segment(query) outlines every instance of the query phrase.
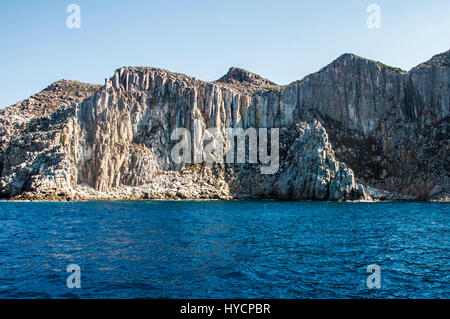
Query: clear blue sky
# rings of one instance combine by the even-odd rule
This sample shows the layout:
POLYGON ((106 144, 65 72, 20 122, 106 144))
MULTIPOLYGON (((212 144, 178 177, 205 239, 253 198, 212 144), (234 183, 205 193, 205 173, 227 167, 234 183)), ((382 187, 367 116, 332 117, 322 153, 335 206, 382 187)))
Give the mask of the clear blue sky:
POLYGON ((319 69, 343 53, 350 52, 408 70, 433 55, 450 49, 450 0, 419 1, 408 0, 342 0, 278 1, 250 0, 198 0, 184 1, 156 0, 139 1, 91 0, 35 0, 0 0, 0 67, 0 107, 8 106, 41 90, 51 83, 63 78, 102 84, 118 67, 141 65, 159 67, 197 77, 204 80, 215 80, 224 74, 230 66, 242 67, 281 84, 287 84, 319 69), (381 29, 370 29, 366 27, 367 7, 371 2, 381 6, 381 29), (81 7, 81 29, 66 28, 67 6, 73 2, 81 7))

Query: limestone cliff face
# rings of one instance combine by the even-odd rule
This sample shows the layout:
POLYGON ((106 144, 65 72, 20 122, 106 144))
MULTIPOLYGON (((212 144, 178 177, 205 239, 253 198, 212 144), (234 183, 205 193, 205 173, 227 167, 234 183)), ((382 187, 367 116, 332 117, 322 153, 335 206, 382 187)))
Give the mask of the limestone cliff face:
MULTIPOLYGON (((230 127, 249 128, 287 128, 291 126, 295 94, 290 90, 285 90, 271 82, 244 70, 232 68, 226 76, 216 82, 211 83, 153 68, 121 68, 95 95, 78 106, 76 117, 79 127, 74 135, 80 136, 75 157, 78 164, 78 183, 85 183, 100 191, 108 192, 122 185, 138 186, 148 184, 160 173, 182 168, 172 162, 170 152, 174 144, 170 137, 172 130, 180 127, 187 128, 202 140, 208 128, 217 128, 220 135, 225 136, 225 129, 230 127)), ((300 171, 293 169, 289 172, 281 170, 274 176, 260 176, 259 172, 234 165, 225 165, 225 170, 232 171, 224 182, 231 185, 230 192, 231 197, 313 199, 355 199, 364 197, 363 190, 356 185, 351 170, 341 170, 333 155, 324 130, 314 130, 307 150, 305 140, 301 145, 305 154, 297 154, 298 159, 288 159, 300 150, 296 148, 287 151, 281 160, 296 163, 300 171), (279 179, 297 184, 290 186, 286 183, 284 192, 274 191, 274 184, 279 179), (341 184, 332 184, 334 178, 340 178, 341 171, 350 177, 341 184), (322 144, 314 144, 313 135, 322 140, 322 144), (255 179, 260 181, 255 188, 255 179), (323 178, 317 174, 326 174, 323 178)), ((201 152, 203 145, 199 144, 196 151, 201 152)), ((284 132, 290 136, 291 132, 284 132)), ((293 138, 299 134, 295 132, 293 138)))
MULTIPOLYGON (((59 104, 56 108, 45 108, 31 116, 16 106, 2 110, 1 121, 2 153, 0 191, 4 197, 33 198, 261 198, 334 200, 368 198, 361 183, 420 199, 445 197, 448 192, 448 120, 450 100, 449 61, 450 52, 446 52, 407 72, 349 54, 345 54, 318 72, 287 86, 281 86, 242 69, 232 68, 219 81, 209 82, 151 67, 127 67, 117 70, 103 87, 83 90, 83 95, 66 92, 60 102, 55 95, 47 101, 48 105, 59 104), (225 136, 226 128, 280 128, 280 166, 275 175, 260 174, 259 164, 224 164, 217 158, 218 164, 175 164, 171 159, 171 150, 176 142, 171 140, 172 129, 186 127, 201 141, 209 128, 217 128, 220 136, 225 136)), ((198 144, 198 153, 204 145, 198 144)))
POLYGON ((449 120, 450 96, 450 50, 418 66, 407 73, 398 69, 387 67, 380 63, 347 54, 342 56, 319 72, 308 77, 298 85, 301 104, 297 110, 300 118, 313 117, 321 120, 329 133, 331 142, 336 149, 336 156, 353 168, 358 179, 376 187, 413 196, 420 199, 448 196, 449 120))

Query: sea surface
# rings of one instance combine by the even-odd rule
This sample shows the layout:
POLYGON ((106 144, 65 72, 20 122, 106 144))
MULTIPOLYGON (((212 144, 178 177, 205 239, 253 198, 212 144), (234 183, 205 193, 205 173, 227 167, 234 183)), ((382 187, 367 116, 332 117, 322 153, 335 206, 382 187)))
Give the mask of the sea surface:
POLYGON ((414 202, 362 203, 206 201, 132 201, 128 202, 93 202, 65 203, 43 202, 0 202, 0 298, 450 298, 450 204, 414 202), (67 278, 72 274, 66 271, 69 264, 79 265, 81 288, 67 288, 67 278), (369 289, 367 267, 374 264, 380 266, 380 288, 369 289))

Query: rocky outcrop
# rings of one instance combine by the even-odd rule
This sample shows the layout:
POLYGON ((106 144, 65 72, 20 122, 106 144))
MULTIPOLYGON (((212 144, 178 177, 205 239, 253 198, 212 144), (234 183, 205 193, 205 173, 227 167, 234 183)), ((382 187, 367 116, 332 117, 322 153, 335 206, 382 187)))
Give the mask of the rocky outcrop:
POLYGON ((67 143, 64 139, 65 133, 73 121, 72 116, 76 105, 94 94, 101 86, 66 80, 61 80, 51 85, 47 88, 28 99, 0 111, 0 151, 1 155, 0 166, 1 173, 0 188, 0 194, 4 197, 11 197, 22 194, 26 191, 50 193, 58 194, 62 190, 70 189, 73 176, 70 155, 64 147, 67 143))
POLYGON ((3 110, 0 116, 1 142, 1 170, 0 191, 3 198, 68 199, 185 198, 196 199, 271 198, 287 200, 350 200, 375 198, 396 199, 445 199, 449 192, 447 162, 449 157, 448 120, 450 100, 449 61, 450 52, 445 52, 407 72, 349 54, 345 54, 318 72, 287 86, 281 86, 243 69, 231 68, 225 76, 214 82, 207 82, 184 75, 148 67, 127 67, 119 69, 101 87, 66 81, 58 82, 30 99, 3 110), (228 128, 279 130, 279 166, 274 174, 261 174, 262 163, 224 164, 221 154, 215 154, 215 163, 206 163, 205 157, 194 163, 175 163, 170 155, 176 141, 171 139, 171 132, 176 128, 186 128, 193 134, 196 147, 191 155, 196 159, 206 147, 201 141, 210 134, 208 129, 217 128, 216 144, 222 144, 228 128))
POLYGON ((319 122, 314 120, 309 123, 305 122, 298 123, 291 128, 281 131, 283 138, 281 139, 282 151, 280 158, 281 166, 276 174, 268 176, 244 169, 239 169, 239 194, 245 194, 247 189, 247 197, 253 197, 258 194, 260 198, 273 198, 285 200, 345 200, 368 199, 361 184, 356 184, 353 171, 344 163, 336 161, 332 147, 328 140, 328 136, 324 128, 319 122), (243 184, 246 189, 241 188, 243 184))

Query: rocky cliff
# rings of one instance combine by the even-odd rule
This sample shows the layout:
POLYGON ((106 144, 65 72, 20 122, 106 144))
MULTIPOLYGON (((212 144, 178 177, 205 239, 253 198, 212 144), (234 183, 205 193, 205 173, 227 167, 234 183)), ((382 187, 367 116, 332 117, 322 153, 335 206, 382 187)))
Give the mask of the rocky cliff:
POLYGON ((20 199, 74 199, 187 198, 192 199, 215 198, 255 198, 335 200, 351 200, 377 198, 432 199, 446 200, 449 196, 448 171, 449 145, 448 121, 450 102, 450 50, 407 72, 350 54, 345 54, 318 72, 285 86, 281 86, 243 69, 231 68, 227 74, 215 82, 207 82, 188 76, 150 67, 126 67, 119 69, 101 87, 67 80, 57 82, 29 99, 0 111, 0 167, 1 171, 0 192, 2 197, 20 199), (273 174, 261 174, 267 163, 250 163, 248 150, 244 162, 225 163, 223 154, 214 154, 212 163, 201 156, 206 147, 202 140, 207 137, 217 144, 222 144, 228 128, 267 130, 270 153, 278 164, 273 174), (192 144, 197 145, 189 155, 200 160, 175 163, 171 151, 177 142, 170 135, 177 128, 185 128, 193 134, 192 144), (272 146, 276 136, 279 141, 279 149, 272 146), (209 136, 212 127, 217 134, 209 136))

